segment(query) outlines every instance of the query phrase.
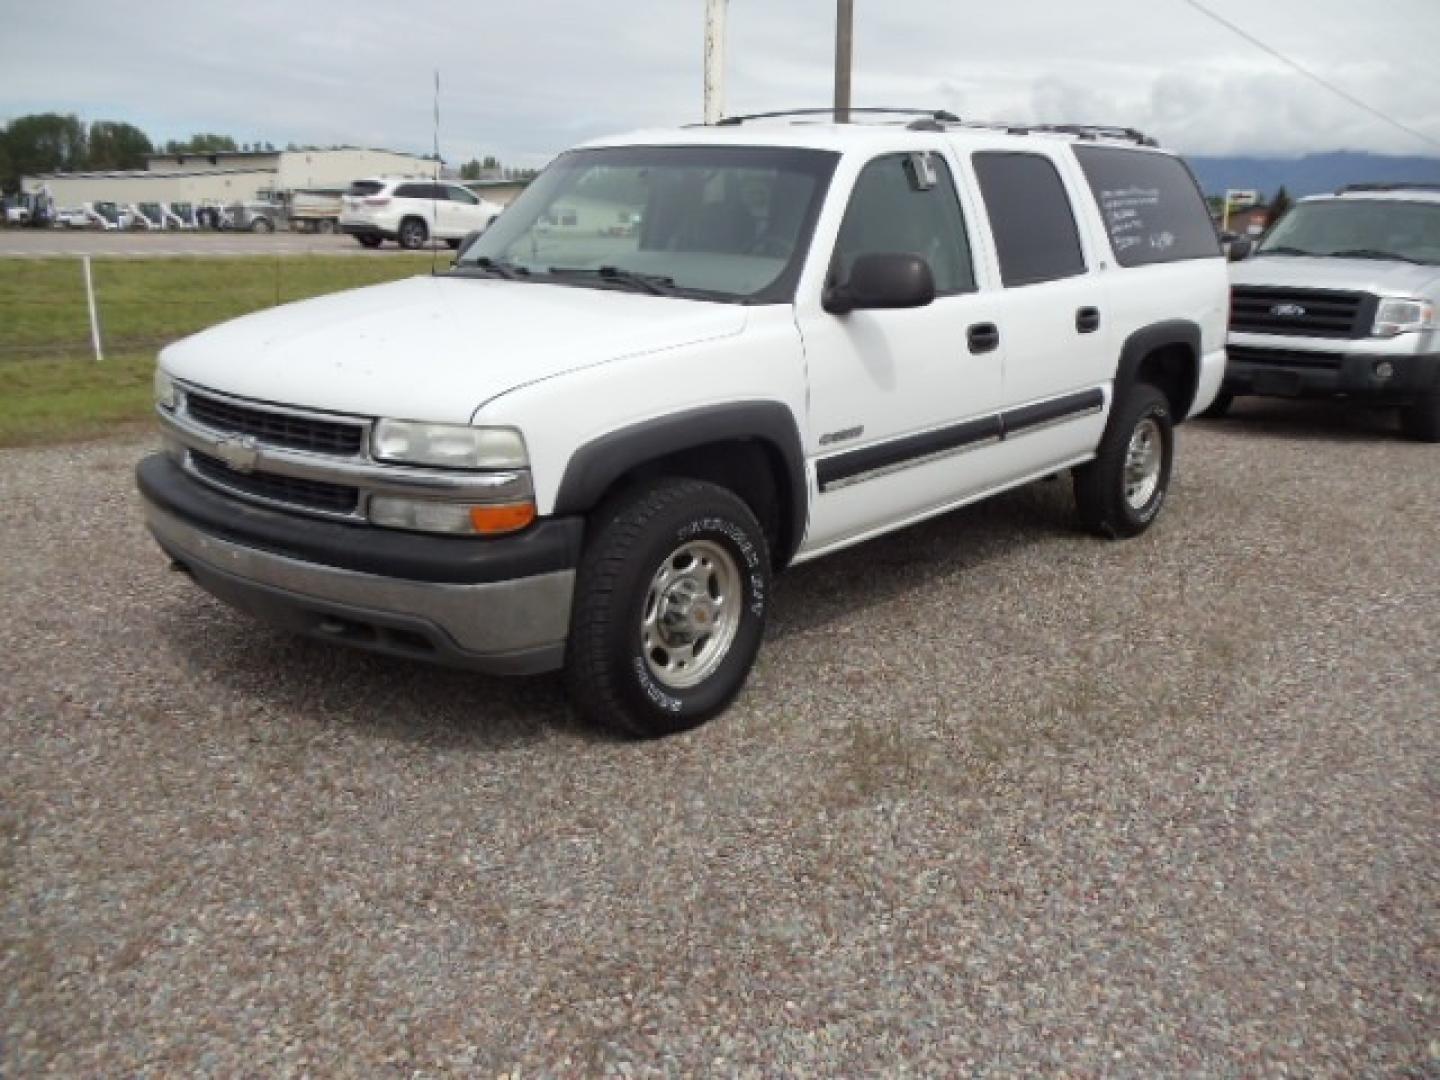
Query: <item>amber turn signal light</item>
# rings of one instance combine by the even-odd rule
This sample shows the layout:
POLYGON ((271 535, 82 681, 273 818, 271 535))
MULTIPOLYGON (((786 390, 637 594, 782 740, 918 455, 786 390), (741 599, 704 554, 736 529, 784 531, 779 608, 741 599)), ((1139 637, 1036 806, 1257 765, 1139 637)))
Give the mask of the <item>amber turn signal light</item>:
POLYGON ((517 531, 529 525, 536 518, 536 510, 533 502, 528 502, 498 505, 476 506, 470 507, 470 520, 475 532, 484 535, 493 535, 517 531))

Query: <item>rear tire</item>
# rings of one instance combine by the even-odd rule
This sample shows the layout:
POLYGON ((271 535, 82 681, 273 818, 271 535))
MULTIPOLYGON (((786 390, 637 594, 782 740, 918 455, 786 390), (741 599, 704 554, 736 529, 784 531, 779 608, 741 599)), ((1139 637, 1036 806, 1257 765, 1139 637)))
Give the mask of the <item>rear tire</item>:
POLYGON ((251 223, 250 230, 254 233, 269 233, 273 231, 273 225, 269 219, 264 217, 258 217, 251 223))
POLYGON ((763 637, 770 591, 770 558, 763 531, 749 507, 731 491, 710 482, 663 478, 597 510, 589 525, 593 535, 579 566, 564 675, 572 704, 588 720, 634 736, 656 737, 690 730, 724 709, 742 689, 763 637))
POLYGON ((1217 395, 1212 404, 1200 413, 1201 418, 1214 419, 1222 418, 1228 414, 1234 402, 1234 394, 1227 391, 1221 390, 1217 395))
POLYGON ((1136 384, 1113 409, 1111 420, 1102 438, 1096 459, 1074 470, 1074 490, 1080 520, 1087 530, 1109 538, 1133 537, 1145 531, 1158 516, 1167 495, 1174 457, 1174 433, 1169 401, 1162 392, 1147 383, 1136 384))
POLYGON ((328 235, 336 231, 336 223, 330 219, 321 219, 316 226, 318 233, 328 235))
POLYGON ((422 247, 428 238, 428 229, 424 221, 418 218, 406 218, 399 226, 398 241, 401 247, 408 250, 416 250, 422 247))
POLYGON ((358 235, 356 238, 359 244, 368 249, 374 249, 379 247, 382 242, 381 238, 377 236, 367 235, 358 235))
POLYGON ((1440 391, 1433 391, 1420 397, 1411 404, 1401 409, 1400 416, 1401 428, 1404 434, 1410 438, 1429 443, 1440 442, 1440 391))

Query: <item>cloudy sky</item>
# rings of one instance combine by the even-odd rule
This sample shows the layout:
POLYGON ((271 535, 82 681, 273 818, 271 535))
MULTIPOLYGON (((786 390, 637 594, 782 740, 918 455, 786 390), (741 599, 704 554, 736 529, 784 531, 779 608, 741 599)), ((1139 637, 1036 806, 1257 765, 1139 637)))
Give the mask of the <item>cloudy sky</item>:
MULTIPOLYGON (((150 0, 128 5, 109 0, 3 0, 0 40, 0 120, 50 109, 136 123, 158 140, 212 130, 246 141, 362 144, 423 152, 430 147, 433 71, 441 72, 441 153, 452 163, 492 153, 510 165, 539 165, 576 140, 618 130, 699 120, 704 0, 251 0, 238 3, 150 0)), ((1202 0, 1208 7, 1385 114, 1431 138, 1429 144, 1405 134, 1316 85, 1178 0, 856 0, 854 103, 945 107, 966 117, 1103 122, 1141 127, 1188 154, 1244 153, 1280 156, 1334 148, 1440 156, 1440 0, 1202 0)), ((730 0, 725 111, 732 113, 830 102, 835 0, 730 0)))

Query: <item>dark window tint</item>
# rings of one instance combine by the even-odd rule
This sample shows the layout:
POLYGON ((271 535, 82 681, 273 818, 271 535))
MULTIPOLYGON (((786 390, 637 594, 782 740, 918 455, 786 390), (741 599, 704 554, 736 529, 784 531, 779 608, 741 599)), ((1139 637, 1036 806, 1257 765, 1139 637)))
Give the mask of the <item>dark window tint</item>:
POLYGON ((1218 237, 1201 194, 1189 170, 1179 159, 1158 153, 1111 148, 1076 146, 1074 150, 1098 203, 1118 262, 1125 267, 1221 255, 1218 237))
POLYGON ((973 160, 997 246, 1004 285, 1017 286, 1059 279, 1084 273, 1085 266, 1072 208, 1060 177, 1052 162, 1041 154, 988 152, 975 154, 973 160))
POLYGON ((929 153, 887 155, 868 163, 857 180, 836 245, 836 270, 841 281, 848 277, 855 259, 863 254, 910 253, 921 256, 930 265, 939 295, 972 291, 975 287, 971 259, 964 224, 950 170, 940 155, 929 153))
POLYGON ((480 201, 473 193, 466 189, 452 186, 446 188, 446 190, 449 201, 470 205, 477 205, 480 201))
POLYGON ((394 197, 403 198, 413 198, 431 200, 448 201, 448 192, 444 185, 414 183, 410 184, 403 184, 396 188, 394 197))
POLYGON ((363 180, 352 182, 348 189, 347 194, 356 197, 370 196, 379 192, 384 188, 383 182, 363 180))

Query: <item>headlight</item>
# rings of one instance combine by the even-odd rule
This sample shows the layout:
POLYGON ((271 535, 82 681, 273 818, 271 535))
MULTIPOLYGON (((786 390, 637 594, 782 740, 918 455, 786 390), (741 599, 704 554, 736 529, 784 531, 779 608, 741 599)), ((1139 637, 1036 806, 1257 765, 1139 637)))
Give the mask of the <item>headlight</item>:
POLYGON ((525 468, 529 463, 522 435, 513 428, 489 428, 390 420, 381 419, 375 424, 372 436, 372 453, 377 459, 391 462, 462 469, 525 468))
POLYGON ((1392 337, 1404 333, 1427 329, 1435 325, 1435 307, 1430 302, 1414 299, 1386 298, 1379 303, 1372 331, 1373 336, 1392 337))
POLYGON ((155 403, 166 410, 173 411, 176 405, 177 394, 174 382, 160 367, 157 363, 154 373, 153 385, 155 403))

